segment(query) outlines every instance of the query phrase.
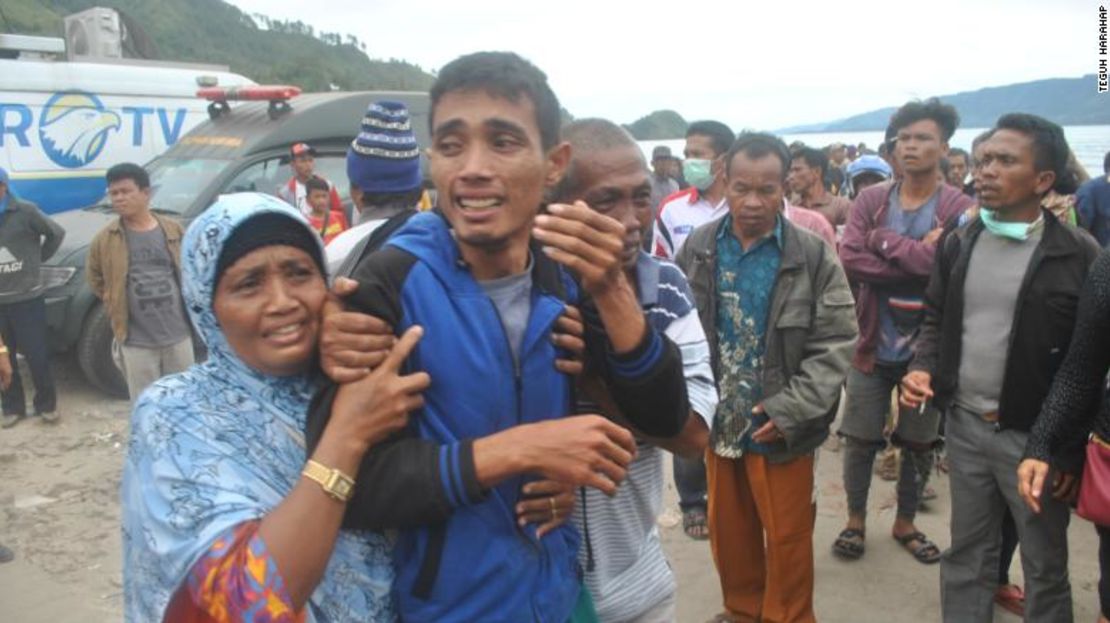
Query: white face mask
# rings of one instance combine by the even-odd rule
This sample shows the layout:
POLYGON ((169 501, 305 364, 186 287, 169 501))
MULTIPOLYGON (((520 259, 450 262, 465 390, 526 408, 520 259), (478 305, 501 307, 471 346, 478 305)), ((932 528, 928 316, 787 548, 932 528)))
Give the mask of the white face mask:
POLYGON ((683 161, 683 175, 687 182, 696 188, 700 191, 705 191, 714 183, 714 176, 712 172, 712 161, 708 159, 687 159, 683 161))
POLYGON ((999 221, 994 210, 985 208, 981 208, 979 212, 979 216, 986 229, 994 235, 1019 241, 1024 241, 1028 239, 1031 233, 1043 224, 1043 217, 1039 217, 1034 223, 999 221))

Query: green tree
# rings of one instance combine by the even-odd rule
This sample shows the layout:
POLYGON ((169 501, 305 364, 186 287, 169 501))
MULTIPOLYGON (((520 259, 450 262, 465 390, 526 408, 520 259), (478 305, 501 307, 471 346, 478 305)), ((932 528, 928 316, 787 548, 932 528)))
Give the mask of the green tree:
POLYGON ((276 20, 260 14, 249 15, 221 0, 1 0, 7 23, 0 22, 0 30, 21 34, 63 36, 63 16, 97 6, 105 6, 125 12, 138 23, 156 45, 162 60, 221 64, 260 83, 284 83, 297 85, 308 91, 327 90, 332 83, 350 90, 425 90, 435 78, 416 65, 404 61, 369 59, 357 37, 335 33, 316 33, 312 26, 299 20, 289 21, 276 20))
POLYGON ((651 113, 624 127, 638 140, 666 140, 684 138, 688 124, 683 117, 673 110, 659 110, 651 113))

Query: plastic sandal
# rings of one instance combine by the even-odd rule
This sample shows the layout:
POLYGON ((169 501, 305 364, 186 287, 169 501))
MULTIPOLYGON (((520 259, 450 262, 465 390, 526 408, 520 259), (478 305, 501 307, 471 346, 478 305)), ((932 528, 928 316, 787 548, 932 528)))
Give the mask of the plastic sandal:
POLYGON ((1020 617, 1024 617, 1025 596, 1022 588, 1013 584, 1008 584, 999 587, 994 595, 994 602, 1002 608, 1020 617))
POLYGON ((847 560, 855 560, 861 558, 865 552, 865 548, 864 531, 849 528, 842 530, 832 545, 832 552, 838 556, 847 560), (859 541, 854 541, 858 537, 859 541))
POLYGON ((709 539, 709 532, 706 511, 699 508, 695 508, 683 511, 683 529, 686 535, 695 540, 705 540, 709 539))
POLYGON ((932 564, 940 561, 941 555, 940 549, 921 532, 914 532, 902 536, 892 535, 895 540, 914 556, 915 559, 924 564, 932 564), (911 549, 911 545, 914 541, 921 542, 920 546, 911 549))

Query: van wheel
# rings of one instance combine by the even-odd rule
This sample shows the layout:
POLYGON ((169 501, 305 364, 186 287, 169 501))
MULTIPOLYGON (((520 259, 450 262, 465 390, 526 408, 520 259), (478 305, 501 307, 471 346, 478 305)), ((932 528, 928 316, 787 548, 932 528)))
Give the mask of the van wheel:
POLYGON ((82 332, 75 347, 79 366, 86 378, 99 389, 116 398, 127 399, 129 395, 123 372, 118 368, 112 355, 114 339, 109 318, 102 304, 96 304, 87 316, 82 332))

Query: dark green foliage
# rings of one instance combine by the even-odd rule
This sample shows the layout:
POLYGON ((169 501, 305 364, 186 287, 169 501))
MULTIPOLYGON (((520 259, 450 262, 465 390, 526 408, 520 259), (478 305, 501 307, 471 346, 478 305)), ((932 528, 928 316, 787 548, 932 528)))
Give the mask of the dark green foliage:
POLYGON ((350 34, 315 32, 311 26, 298 21, 289 22, 248 15, 222 0, 3 0, 2 12, 6 22, 0 21, 0 32, 62 36, 62 16, 97 6, 115 8, 127 14, 145 30, 161 60, 222 64, 260 83, 294 84, 307 91, 325 91, 333 85, 343 90, 427 90, 434 77, 416 65, 400 60, 371 60, 366 54, 376 52, 350 34))
POLYGON ((638 140, 664 140, 684 138, 688 123, 676 112, 672 110, 658 110, 624 127, 638 140))

